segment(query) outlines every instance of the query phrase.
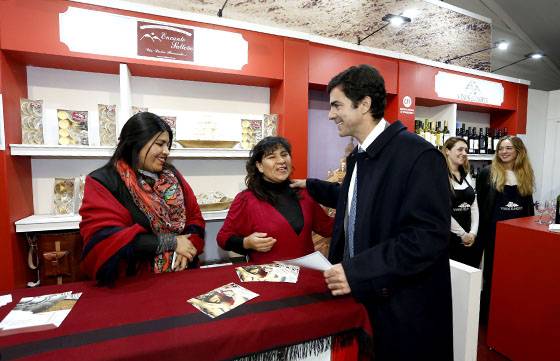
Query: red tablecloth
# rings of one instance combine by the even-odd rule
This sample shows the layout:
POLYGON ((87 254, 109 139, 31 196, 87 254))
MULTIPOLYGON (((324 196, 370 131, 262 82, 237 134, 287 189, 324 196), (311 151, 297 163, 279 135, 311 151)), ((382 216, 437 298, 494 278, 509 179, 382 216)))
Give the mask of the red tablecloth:
POLYGON ((536 216, 499 222, 497 226, 494 265, 487 344, 514 361, 547 361, 560 361, 560 234, 549 232, 547 226, 536 224, 536 216))
POLYGON ((301 268, 298 284, 260 282, 240 283, 233 266, 158 275, 150 275, 141 279, 122 280, 112 289, 97 287, 91 281, 64 285, 12 291, 13 303, 0 308, 0 318, 4 317, 22 297, 69 291, 84 293, 58 329, 0 337, 0 357, 2 361, 23 358, 27 360, 151 360, 155 359, 174 360, 224 360, 354 330, 371 335, 367 311, 351 297, 332 297, 326 288, 321 272, 301 268), (195 308, 186 300, 231 282, 235 282, 256 293, 260 296, 213 320, 195 308))

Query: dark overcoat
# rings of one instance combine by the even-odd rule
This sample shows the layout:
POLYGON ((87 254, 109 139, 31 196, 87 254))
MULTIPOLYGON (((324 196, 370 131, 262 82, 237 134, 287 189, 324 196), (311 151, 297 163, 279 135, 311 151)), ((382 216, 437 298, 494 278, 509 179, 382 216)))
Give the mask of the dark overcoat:
POLYGON ((354 297, 365 305, 368 310, 374 331, 375 343, 375 356, 376 361, 395 360, 409 361, 414 360, 453 361, 452 310, 450 272, 448 248, 451 207, 447 167, 443 155, 430 144, 416 135, 407 131, 403 124, 397 121, 384 130, 367 149, 365 159, 359 161, 357 179, 358 183, 357 206, 355 229, 355 257, 343 262, 345 237, 344 222, 350 179, 357 159, 356 148, 347 159, 347 173, 341 185, 308 178, 307 185, 308 191, 320 204, 337 209, 329 258, 331 262, 342 264, 354 297))

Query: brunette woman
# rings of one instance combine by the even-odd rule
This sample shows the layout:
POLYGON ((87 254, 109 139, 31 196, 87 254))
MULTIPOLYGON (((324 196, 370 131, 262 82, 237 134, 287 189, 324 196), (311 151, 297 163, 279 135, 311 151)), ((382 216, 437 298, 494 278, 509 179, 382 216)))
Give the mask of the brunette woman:
POLYGON ((481 260, 481 252, 480 247, 475 247, 479 221, 479 212, 474 188, 475 184, 469 173, 468 146, 464 139, 459 137, 451 137, 444 144, 442 150, 447 162, 449 174, 449 179, 451 188, 450 193, 452 204, 452 210, 450 244, 450 258, 456 261, 478 268, 481 260))
POLYGON ((222 248, 248 256, 251 261, 262 263, 303 256, 314 251, 312 231, 326 237, 332 234, 333 221, 318 204, 309 195, 306 190, 298 190, 290 188, 290 175, 292 171, 291 146, 284 137, 267 137, 256 144, 246 165, 247 174, 246 179, 247 189, 237 195, 230 208, 224 224, 217 236, 218 243, 222 248))
POLYGON ((86 179, 83 203, 79 213, 82 217, 80 232, 84 240, 82 267, 86 274, 104 284, 112 284, 121 272, 133 276, 144 268, 151 268, 154 272, 177 271, 196 266, 198 254, 202 253, 204 245, 204 221, 192 190, 183 177, 167 160, 172 142, 172 131, 168 124, 157 115, 143 111, 131 117, 122 128, 117 148, 109 162, 103 167, 92 172, 86 179))
POLYGON ((496 153, 490 166, 483 169, 478 176, 476 185, 478 202, 480 210, 480 223, 479 238, 484 246, 484 255, 483 274, 484 282, 481 303, 481 318, 484 322, 488 317, 495 245, 496 225, 498 221, 534 215, 533 201, 534 183, 534 175, 526 148, 521 139, 515 136, 507 136, 500 139, 497 145, 496 153))

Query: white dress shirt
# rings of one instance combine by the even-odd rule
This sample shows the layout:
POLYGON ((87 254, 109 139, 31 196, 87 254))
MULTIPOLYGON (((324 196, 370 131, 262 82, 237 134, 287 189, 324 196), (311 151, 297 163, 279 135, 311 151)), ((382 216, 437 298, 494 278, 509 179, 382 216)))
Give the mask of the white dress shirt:
MULTIPOLYGON (((367 136, 362 144, 358 143, 358 150, 362 149, 364 152, 368 148, 383 131, 386 128, 387 124, 386 120, 383 117, 367 136)), ((346 215, 348 215, 350 211, 351 204, 353 196, 353 192, 355 185, 356 181, 357 169, 357 163, 356 163, 353 170, 348 191, 347 207, 346 211, 346 215)))

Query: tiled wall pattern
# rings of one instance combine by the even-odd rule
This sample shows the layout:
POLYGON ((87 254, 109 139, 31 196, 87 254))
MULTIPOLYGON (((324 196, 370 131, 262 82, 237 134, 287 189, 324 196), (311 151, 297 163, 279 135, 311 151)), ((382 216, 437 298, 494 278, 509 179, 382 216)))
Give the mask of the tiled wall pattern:
MULTIPOLYGON (((411 23, 399 28, 389 26, 364 41, 362 45, 410 54, 433 60, 443 60, 489 47, 491 43, 491 24, 445 8, 420 0, 229 0, 223 12, 223 17, 253 23, 294 30, 355 43, 358 36, 363 37, 385 24, 381 19, 386 13, 399 14, 411 8, 418 10, 418 15, 411 23)), ((225 0, 129 0, 129 1, 214 16, 223 4, 225 0)), ((452 64, 488 71, 490 67, 490 52, 486 51, 475 55, 457 60, 452 64)))

